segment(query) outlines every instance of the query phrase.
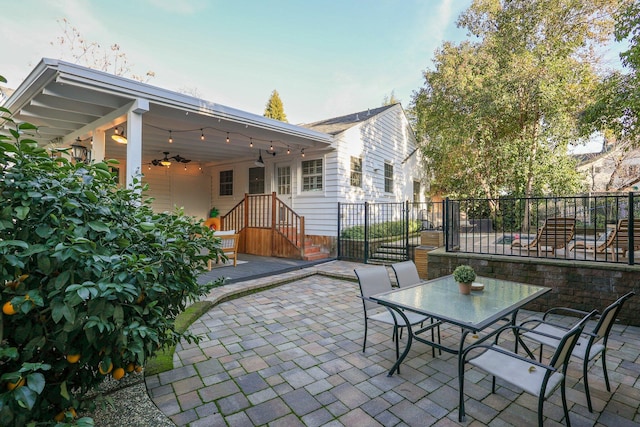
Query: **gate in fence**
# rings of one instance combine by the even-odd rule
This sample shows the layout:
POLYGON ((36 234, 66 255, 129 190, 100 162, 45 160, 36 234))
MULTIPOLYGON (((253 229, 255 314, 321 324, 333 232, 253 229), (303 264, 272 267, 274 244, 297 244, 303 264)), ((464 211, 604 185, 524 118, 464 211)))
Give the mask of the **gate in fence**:
POLYGON ((412 249, 420 244, 420 230, 434 230, 443 228, 442 208, 443 204, 438 202, 407 202, 396 203, 338 203, 338 240, 337 255, 338 259, 368 263, 387 264, 412 259, 412 249))

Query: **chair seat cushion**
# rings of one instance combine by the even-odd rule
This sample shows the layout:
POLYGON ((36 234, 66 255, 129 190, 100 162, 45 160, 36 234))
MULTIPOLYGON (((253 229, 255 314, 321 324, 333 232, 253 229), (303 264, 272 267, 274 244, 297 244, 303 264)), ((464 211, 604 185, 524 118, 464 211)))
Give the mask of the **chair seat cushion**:
MULTIPOLYGON (((393 325, 394 323, 394 319, 391 313, 387 310, 368 316, 369 319, 393 325)), ((406 315, 411 325, 419 324, 429 319, 428 317, 411 312, 405 312, 405 316, 406 315)), ((406 326, 403 318, 398 314, 394 312, 398 325, 399 326, 406 326)))
MULTIPOLYGON (((467 362, 482 369, 490 374, 517 386, 531 394, 539 397, 541 392, 542 382, 547 371, 546 369, 535 365, 527 361, 514 357, 516 354, 509 355, 488 349, 478 356, 467 362)), ((563 374, 559 372, 554 372, 549 379, 544 396, 545 399, 552 394, 555 389, 561 384, 563 378, 563 374)))
MULTIPOLYGON (((556 348, 560 342, 560 338, 553 338, 535 333, 538 332, 559 337, 563 336, 568 331, 561 328, 549 324, 541 323, 529 332, 524 333, 523 336, 545 345, 546 345, 556 348)), ((589 341, 589 337, 581 336, 578 340, 572 352, 572 355, 585 361, 585 355, 589 341)), ((591 360, 604 350, 604 345, 599 342, 592 344, 589 357, 586 360, 591 360)))

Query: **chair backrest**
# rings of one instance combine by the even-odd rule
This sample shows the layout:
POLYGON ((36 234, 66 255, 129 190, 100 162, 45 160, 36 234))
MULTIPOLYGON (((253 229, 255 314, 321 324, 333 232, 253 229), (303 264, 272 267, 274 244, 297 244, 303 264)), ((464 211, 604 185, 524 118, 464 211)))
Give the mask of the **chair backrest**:
POLYGON ((603 337, 607 337, 625 301, 635 295, 635 292, 632 291, 624 295, 617 300, 606 308, 603 311, 598 322, 595 327, 593 333, 599 338, 603 337))
POLYGON ((421 282, 416 266, 413 261, 409 260, 410 261, 406 261, 392 264, 391 266, 396 278, 396 282, 399 287, 409 286, 421 282))
POLYGON ((386 267, 382 266, 370 266, 372 267, 354 269, 354 271, 358 279, 360 291, 363 298, 364 306, 365 311, 380 306, 376 303, 365 299, 373 295, 389 291, 393 288, 386 267))
POLYGON ((564 248, 572 240, 575 230, 575 218, 557 218, 554 217, 545 219, 545 222, 538 232, 537 240, 539 246, 549 246, 558 249, 564 248))
POLYGON ((618 222, 615 235, 608 242, 608 246, 613 245, 617 248, 627 251, 629 247, 630 235, 633 235, 634 248, 636 249, 640 248, 640 219, 634 219, 633 229, 630 230, 628 219, 622 219, 618 222))
POLYGON ((225 252, 237 252, 239 234, 235 234, 235 230, 227 230, 225 231, 218 231, 214 233, 214 237, 219 237, 221 240, 221 249, 225 252))
POLYGON ((569 331, 561 339, 555 352, 550 361, 550 365, 559 370, 563 365, 566 369, 566 365, 570 358, 573 350, 588 320, 596 314, 598 310, 594 310, 588 314, 569 331))

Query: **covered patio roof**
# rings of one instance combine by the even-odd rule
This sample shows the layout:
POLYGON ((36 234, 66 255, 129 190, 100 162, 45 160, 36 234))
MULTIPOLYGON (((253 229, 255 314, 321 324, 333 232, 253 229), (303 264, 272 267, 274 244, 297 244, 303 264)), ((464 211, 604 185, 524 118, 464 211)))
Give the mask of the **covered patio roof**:
MULTIPOLYGON (((13 112, 13 118, 18 121, 27 121, 40 127, 34 137, 40 145, 49 148, 68 147, 79 138, 86 145, 93 143, 94 158, 126 158, 139 166, 160 158, 165 151, 193 160, 205 166, 223 162, 257 158, 258 149, 267 150, 273 145, 275 151, 284 155, 290 150, 293 154, 300 151, 327 148, 333 139, 331 135, 275 120, 136 81, 62 61, 44 58, 3 105, 13 112), (129 141, 127 145, 117 143, 111 139, 116 127, 124 131, 129 141), (168 142, 171 135, 173 143, 168 142)), ((3 122, 0 117, 0 133, 8 133, 3 122)))

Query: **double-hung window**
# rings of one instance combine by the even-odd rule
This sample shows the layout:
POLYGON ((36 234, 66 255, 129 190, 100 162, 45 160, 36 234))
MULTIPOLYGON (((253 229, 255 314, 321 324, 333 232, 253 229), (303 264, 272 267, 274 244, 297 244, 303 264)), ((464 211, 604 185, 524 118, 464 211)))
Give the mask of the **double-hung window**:
POLYGON ((228 170, 226 171, 221 171, 219 174, 220 181, 219 184, 219 196, 229 196, 233 195, 233 170, 228 170))
POLYGON ((385 162, 384 167, 384 188, 385 192, 392 193, 393 193, 393 165, 385 162))
POLYGON ((315 191, 322 191, 323 187, 323 179, 322 175, 323 171, 323 164, 322 159, 316 159, 314 160, 308 160, 302 161, 302 191, 308 192, 315 191))
POLYGON ((350 164, 351 164, 350 182, 352 187, 362 187, 362 159, 357 157, 352 156, 350 164))

